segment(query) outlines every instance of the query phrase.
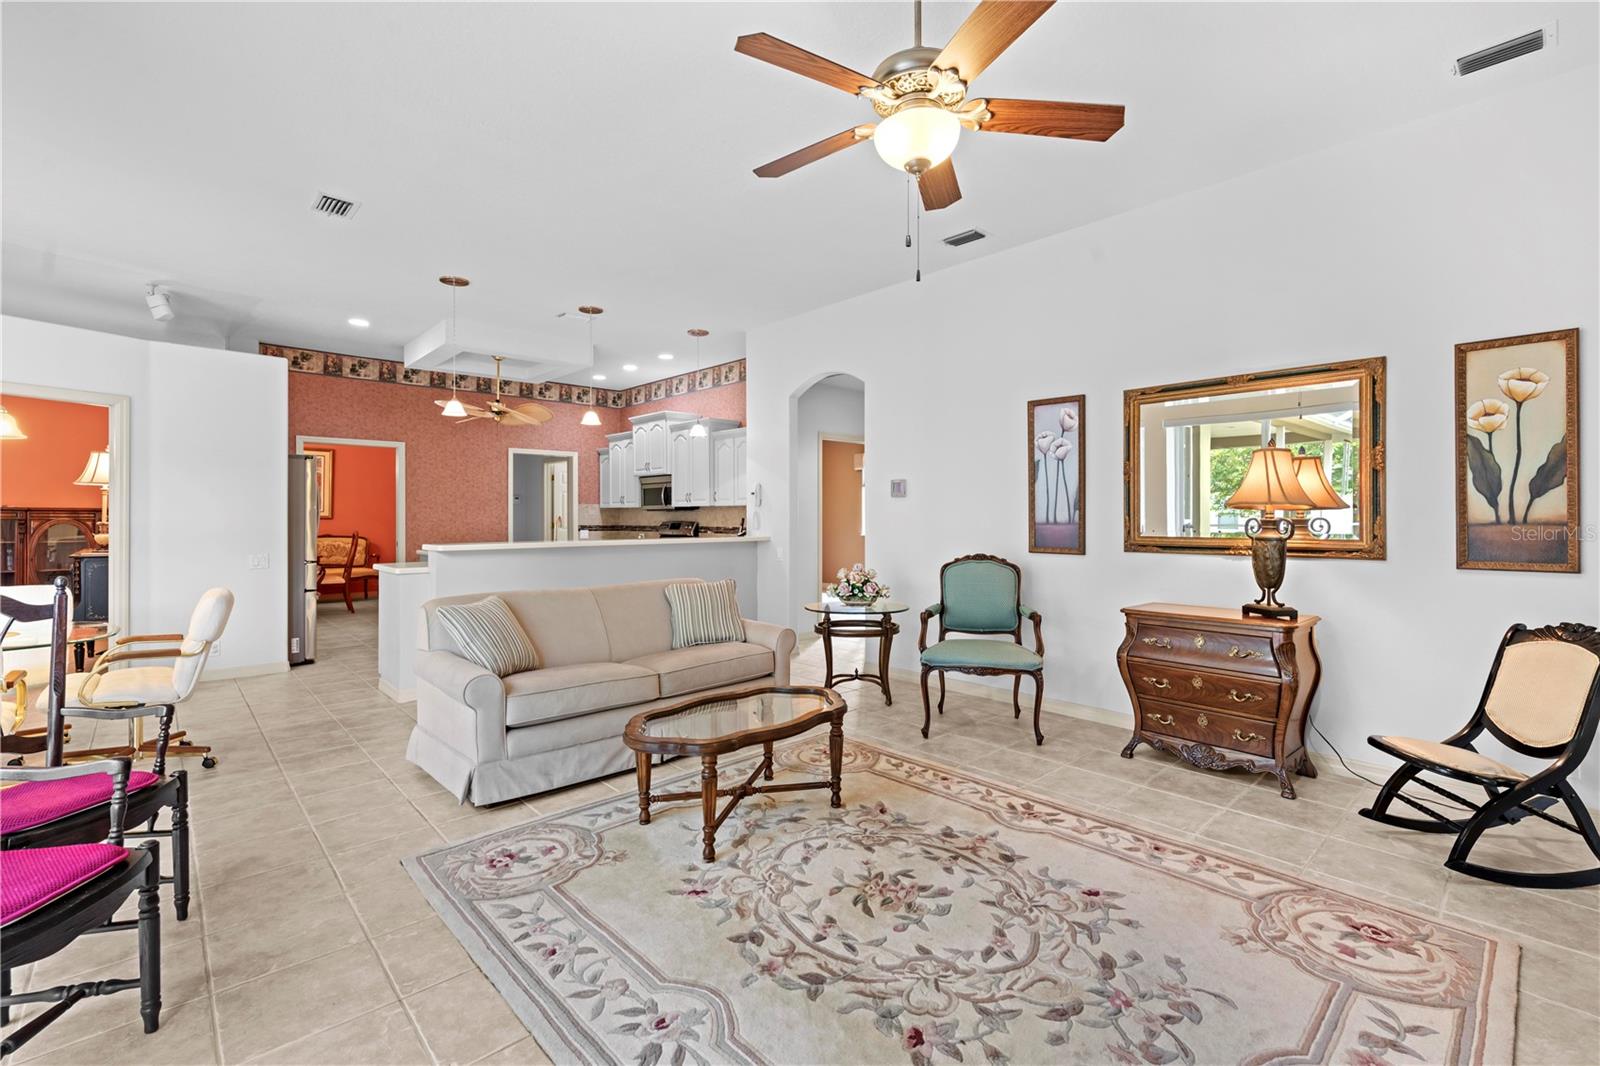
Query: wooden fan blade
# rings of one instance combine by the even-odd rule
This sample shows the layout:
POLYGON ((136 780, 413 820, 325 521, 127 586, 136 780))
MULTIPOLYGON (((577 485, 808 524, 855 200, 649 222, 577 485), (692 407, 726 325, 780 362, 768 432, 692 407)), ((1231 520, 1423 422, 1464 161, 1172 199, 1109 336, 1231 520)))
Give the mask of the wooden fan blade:
POLYGON ((952 159, 946 159, 943 163, 923 173, 917 180, 924 208, 929 211, 935 211, 949 206, 960 199, 962 195, 954 172, 952 159))
POLYGON ((740 36, 736 42, 736 51, 839 89, 856 96, 862 89, 879 85, 874 79, 765 33, 740 36))
POLYGON ((505 419, 514 423, 535 426, 540 425, 549 420, 552 416, 548 410, 539 406, 530 404, 507 408, 504 413, 505 419))
POLYGON ((851 128, 772 161, 753 170, 757 176, 766 178, 782 176, 852 145, 870 139, 870 131, 875 127, 870 124, 851 128))
POLYGON ((961 26, 934 62, 934 66, 946 69, 954 69, 962 80, 970 84, 991 62, 1001 54, 1047 10, 1053 5, 1054 0, 1038 0, 1034 2, 1019 0, 983 0, 961 26))
POLYGON ((1103 141, 1107 140, 1124 125, 1124 105, 1095 104, 988 98, 987 105, 992 117, 982 123, 980 129, 985 131, 1103 141))

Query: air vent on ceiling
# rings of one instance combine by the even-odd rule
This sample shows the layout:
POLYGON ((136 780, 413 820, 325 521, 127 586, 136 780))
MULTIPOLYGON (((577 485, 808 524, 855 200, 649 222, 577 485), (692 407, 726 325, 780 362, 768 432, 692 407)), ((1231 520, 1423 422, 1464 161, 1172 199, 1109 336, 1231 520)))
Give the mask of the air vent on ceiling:
POLYGON ((970 229, 943 238, 943 243, 952 247, 959 247, 985 238, 987 234, 976 229, 970 229))
POLYGON ((1459 58, 1454 63, 1454 71, 1457 76, 1468 75, 1528 54, 1539 51, 1554 43, 1553 26, 1541 28, 1459 58))
POLYGON ((324 193, 319 193, 312 209, 314 212, 336 218, 348 218, 359 209, 360 203, 324 193))

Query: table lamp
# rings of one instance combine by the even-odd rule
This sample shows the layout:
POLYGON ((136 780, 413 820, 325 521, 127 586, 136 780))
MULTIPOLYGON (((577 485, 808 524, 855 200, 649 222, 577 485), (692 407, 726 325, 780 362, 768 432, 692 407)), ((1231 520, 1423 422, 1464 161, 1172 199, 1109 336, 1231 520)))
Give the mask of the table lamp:
POLYGON ((1276 595, 1285 574, 1288 538, 1294 531, 1293 521, 1276 512, 1309 510, 1317 506, 1298 480, 1294 453, 1283 447, 1260 447, 1252 453, 1250 464, 1240 486, 1225 504, 1228 508, 1261 511, 1261 518, 1251 518, 1245 525, 1250 538, 1253 573, 1262 594, 1255 601, 1242 607, 1242 614, 1289 620, 1298 618, 1297 610, 1278 602, 1276 595))
POLYGON ((96 486, 100 488, 101 496, 101 516, 94 535, 94 540, 98 546, 105 547, 109 541, 108 510, 108 488, 110 481, 110 462, 108 450, 91 452, 86 465, 74 484, 85 486, 96 486))
MULTIPOLYGON (((1294 467, 1297 480, 1301 488, 1312 501, 1314 510, 1334 510, 1345 509, 1350 506, 1338 493, 1327 477, 1321 456, 1302 454, 1294 457, 1294 467)), ((1326 538, 1332 529, 1327 519, 1320 516, 1311 516, 1303 512, 1297 519, 1297 527, 1302 525, 1308 534, 1320 538, 1326 538)))

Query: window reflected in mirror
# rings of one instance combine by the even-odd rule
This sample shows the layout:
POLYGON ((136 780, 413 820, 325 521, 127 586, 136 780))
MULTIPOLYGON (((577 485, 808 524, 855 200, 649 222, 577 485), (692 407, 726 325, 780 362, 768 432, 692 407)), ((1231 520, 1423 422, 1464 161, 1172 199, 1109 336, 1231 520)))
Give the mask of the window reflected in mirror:
POLYGON ((1125 397, 1130 471, 1136 474, 1127 488, 1125 539, 1130 550, 1242 551, 1247 543, 1247 523, 1261 512, 1228 505, 1244 479, 1256 449, 1284 447, 1295 455, 1295 473, 1308 504, 1279 512, 1295 524, 1290 550, 1381 557, 1381 443, 1382 359, 1131 391, 1125 397))

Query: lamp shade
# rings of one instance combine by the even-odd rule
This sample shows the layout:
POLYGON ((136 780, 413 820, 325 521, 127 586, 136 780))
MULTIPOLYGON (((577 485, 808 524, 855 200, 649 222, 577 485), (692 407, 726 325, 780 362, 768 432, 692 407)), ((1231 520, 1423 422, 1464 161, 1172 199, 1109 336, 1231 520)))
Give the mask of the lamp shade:
POLYGON ((1294 460, 1296 478, 1302 491, 1312 500, 1312 508, 1319 510, 1343 509, 1350 505, 1341 498, 1328 480, 1321 456, 1299 455, 1294 460))
POLYGON ((14 416, 0 406, 0 440, 20 440, 27 439, 27 435, 21 430, 14 416))
POLYGON ((595 410, 591 409, 586 411, 580 420, 580 424, 586 426, 598 426, 602 424, 600 418, 595 410))
POLYGON ((445 417, 454 418, 466 418, 468 413, 463 405, 456 396, 452 395, 451 399, 445 403, 441 410, 441 414, 445 417))
POLYGON ((1278 447, 1257 448, 1252 454, 1250 465, 1238 490, 1228 499, 1226 506, 1233 509, 1269 511, 1284 509, 1309 509, 1316 505, 1301 486, 1296 475, 1295 456, 1289 449, 1278 447))
POLYGON ((90 453, 88 460, 83 470, 73 484, 82 486, 108 486, 110 482, 110 461, 108 451, 95 451, 90 453))

